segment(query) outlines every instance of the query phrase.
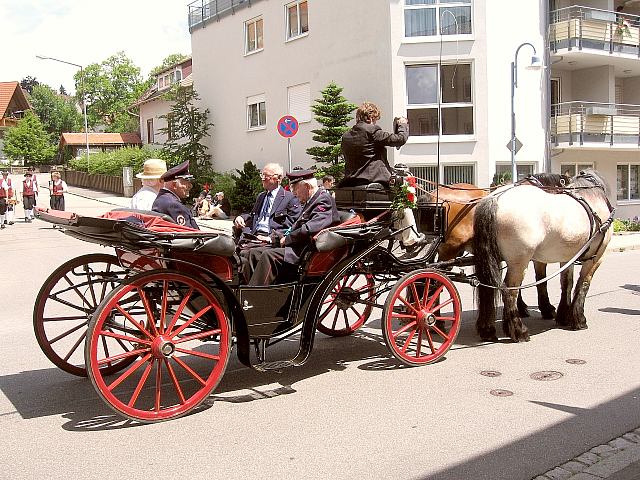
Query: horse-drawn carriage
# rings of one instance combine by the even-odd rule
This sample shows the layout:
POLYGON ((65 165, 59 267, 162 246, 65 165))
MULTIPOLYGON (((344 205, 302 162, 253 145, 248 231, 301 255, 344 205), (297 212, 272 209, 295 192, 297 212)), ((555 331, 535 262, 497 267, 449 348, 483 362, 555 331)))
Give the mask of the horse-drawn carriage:
POLYGON ((39 210, 38 217, 57 226, 68 236, 114 248, 116 255, 94 254, 79 256, 58 267, 44 283, 37 297, 34 312, 34 331, 43 351, 59 368, 76 375, 88 375, 100 397, 120 414, 144 422, 162 421, 184 415, 205 400, 217 386, 225 371, 234 345, 240 362, 259 371, 275 370, 304 364, 310 356, 317 330, 332 337, 352 334, 368 320, 374 307, 381 308, 382 333, 390 353, 407 365, 422 365, 437 361, 450 349, 459 331, 462 311, 459 295, 453 281, 473 283, 473 278, 451 271, 451 267, 471 264, 469 256, 434 262, 437 249, 444 240, 447 209, 441 202, 419 204, 416 227, 433 240, 421 257, 403 260, 396 254, 398 231, 394 229, 390 198, 367 187, 346 191, 347 198, 337 200, 366 215, 342 212, 340 224, 321 231, 304 254, 295 274, 270 286, 247 286, 242 280, 235 241, 223 233, 197 231, 171 223, 161 216, 123 209, 112 211, 100 218, 85 217, 66 212, 39 210), (286 359, 267 358, 267 348, 298 333, 299 345, 296 356, 286 359))

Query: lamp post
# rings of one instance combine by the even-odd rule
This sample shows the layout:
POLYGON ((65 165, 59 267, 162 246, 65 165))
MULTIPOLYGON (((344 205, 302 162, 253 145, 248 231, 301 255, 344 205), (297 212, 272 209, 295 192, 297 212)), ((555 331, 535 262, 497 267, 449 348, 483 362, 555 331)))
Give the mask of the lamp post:
POLYGON ((36 55, 36 58, 43 60, 50 60, 74 66, 80 68, 81 77, 82 99, 83 111, 84 123, 85 137, 86 149, 87 169, 87 173, 89 173, 90 162, 89 161, 89 150, 88 127, 88 123, 85 98, 84 85, 83 66, 70 62, 46 56, 36 55))
POLYGON ((515 90, 517 87, 517 64, 518 54, 521 48, 525 46, 530 46, 533 51, 533 55, 531 58, 531 63, 525 68, 537 70, 542 67, 542 64, 539 57, 537 57, 535 48, 530 42, 525 42, 518 46, 515 53, 514 60, 511 64, 511 149, 512 184, 517 181, 517 168, 515 159, 517 142, 516 133, 515 104, 514 100, 515 96, 515 90))

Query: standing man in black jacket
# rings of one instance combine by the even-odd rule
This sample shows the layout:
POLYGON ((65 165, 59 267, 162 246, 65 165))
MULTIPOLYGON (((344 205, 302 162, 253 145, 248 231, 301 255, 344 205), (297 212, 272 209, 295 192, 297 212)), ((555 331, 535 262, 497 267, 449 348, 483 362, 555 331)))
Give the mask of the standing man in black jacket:
MULTIPOLYGON (((356 124, 349 131, 345 132, 342 138, 341 150, 345 159, 345 177, 340 183, 339 187, 351 187, 375 183, 379 183, 388 189, 393 170, 387 159, 387 147, 400 147, 407 142, 409 135, 408 120, 402 116, 397 121, 397 132, 389 133, 382 130, 376 123, 381 117, 381 111, 374 103, 364 102, 358 109, 356 113, 356 124)), ((424 236, 416 231, 413 211, 408 208, 399 212, 395 226, 399 229, 409 227, 400 234, 400 240, 407 251, 402 258, 409 258, 415 255, 419 249, 426 241, 424 236)))

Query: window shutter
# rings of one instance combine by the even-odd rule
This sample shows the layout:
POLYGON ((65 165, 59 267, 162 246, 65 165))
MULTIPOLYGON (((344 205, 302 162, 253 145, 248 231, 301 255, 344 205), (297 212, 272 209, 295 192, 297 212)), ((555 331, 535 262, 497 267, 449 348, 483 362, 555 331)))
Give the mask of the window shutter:
POLYGON ((302 84, 288 87, 288 106, 289 114, 293 116, 301 123, 311 121, 312 118, 311 113, 311 106, 310 83, 302 84))

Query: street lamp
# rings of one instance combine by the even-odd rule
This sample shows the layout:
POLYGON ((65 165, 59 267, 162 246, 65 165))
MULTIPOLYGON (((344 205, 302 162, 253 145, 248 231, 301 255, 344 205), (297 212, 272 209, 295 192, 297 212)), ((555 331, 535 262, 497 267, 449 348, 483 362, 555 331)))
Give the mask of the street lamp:
POLYGON ((514 106, 515 90, 517 86, 517 64, 518 54, 521 48, 525 46, 530 46, 533 50, 533 55, 531 58, 531 63, 525 68, 536 70, 542 68, 542 63, 540 59, 536 54, 536 48, 530 43, 524 41, 516 50, 514 60, 511 64, 511 145, 511 149, 512 184, 517 182, 517 169, 515 160, 517 140, 516 135, 515 104, 514 106))
POLYGON ((83 109, 84 122, 85 138, 86 147, 87 169, 88 174, 90 165, 89 160, 89 149, 88 128, 88 124, 85 98, 84 83, 83 66, 70 62, 46 56, 36 55, 36 58, 43 60, 50 60, 74 66, 80 68, 81 78, 82 99, 83 109))

